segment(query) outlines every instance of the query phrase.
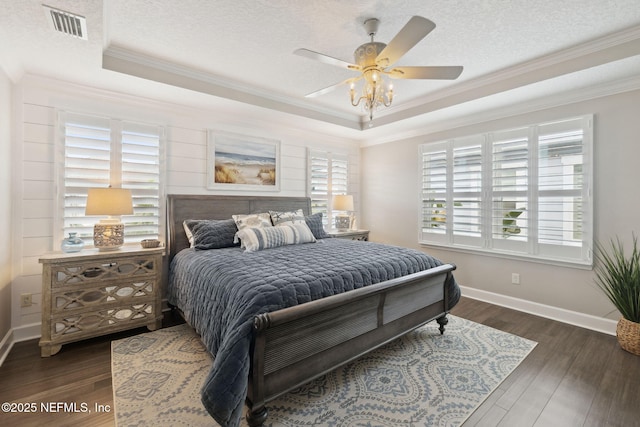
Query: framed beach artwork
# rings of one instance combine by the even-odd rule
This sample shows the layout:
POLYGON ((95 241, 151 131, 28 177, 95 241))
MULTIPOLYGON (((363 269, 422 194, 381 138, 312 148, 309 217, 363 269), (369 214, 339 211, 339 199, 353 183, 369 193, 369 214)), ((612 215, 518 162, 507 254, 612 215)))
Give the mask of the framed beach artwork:
POLYGON ((279 191, 279 167, 280 141, 220 132, 209 130, 207 141, 207 188, 221 190, 279 191))

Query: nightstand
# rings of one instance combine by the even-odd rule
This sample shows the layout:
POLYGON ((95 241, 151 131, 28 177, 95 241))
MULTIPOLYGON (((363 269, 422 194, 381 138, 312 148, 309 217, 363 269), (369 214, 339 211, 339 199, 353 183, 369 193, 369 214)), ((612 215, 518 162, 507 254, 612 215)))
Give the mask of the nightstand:
POLYGON ((96 249, 90 249, 75 253, 56 252, 43 255, 38 261, 43 264, 42 311, 42 336, 39 343, 42 357, 52 356, 58 352, 63 344, 120 331, 145 326, 151 331, 161 327, 161 295, 160 288, 164 248, 145 249, 132 245, 123 247, 118 250, 101 252, 96 249))
POLYGON ((347 230, 343 231, 335 229, 332 229, 326 232, 334 238, 338 238, 352 240, 368 241, 369 230, 347 230))

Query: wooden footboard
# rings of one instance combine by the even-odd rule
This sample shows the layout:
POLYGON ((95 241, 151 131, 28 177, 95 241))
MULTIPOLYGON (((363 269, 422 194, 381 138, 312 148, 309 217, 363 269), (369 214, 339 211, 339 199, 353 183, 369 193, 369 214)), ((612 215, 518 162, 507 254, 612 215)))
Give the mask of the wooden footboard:
POLYGON ((281 310, 256 316, 254 324, 255 338, 252 348, 250 377, 247 401, 249 409, 247 420, 251 426, 260 426, 267 418, 266 403, 280 395, 304 384, 436 318, 443 333, 449 308, 446 284, 456 265, 447 264, 429 270, 281 310))

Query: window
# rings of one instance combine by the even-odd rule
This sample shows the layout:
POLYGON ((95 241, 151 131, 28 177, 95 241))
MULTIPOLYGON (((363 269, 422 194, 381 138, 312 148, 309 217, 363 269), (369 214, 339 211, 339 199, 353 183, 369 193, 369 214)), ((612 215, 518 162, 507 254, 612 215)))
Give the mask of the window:
POLYGON ((323 216, 323 225, 333 224, 333 215, 330 209, 330 202, 333 195, 343 194, 347 194, 348 190, 348 159, 347 155, 311 150, 309 150, 308 157, 309 172, 308 173, 308 194, 311 199, 312 213, 322 212, 323 216))
POLYGON ((593 200, 591 192, 592 170, 592 115, 571 119, 422 145, 421 154, 423 173, 421 207, 422 212, 421 243, 482 251, 562 263, 591 265, 593 200))
POLYGON ((161 127, 128 122, 112 119, 60 112, 61 143, 62 149, 57 152, 62 158, 56 163, 59 167, 58 174, 59 190, 58 205, 59 229, 65 237, 70 232, 77 232, 80 237, 88 243, 92 242, 93 226, 101 218, 85 216, 86 197, 88 188, 111 186, 131 189, 135 214, 121 217, 125 227, 125 243, 136 242, 146 238, 158 238, 160 234, 160 215, 162 203, 161 170, 161 159, 163 131, 161 127))

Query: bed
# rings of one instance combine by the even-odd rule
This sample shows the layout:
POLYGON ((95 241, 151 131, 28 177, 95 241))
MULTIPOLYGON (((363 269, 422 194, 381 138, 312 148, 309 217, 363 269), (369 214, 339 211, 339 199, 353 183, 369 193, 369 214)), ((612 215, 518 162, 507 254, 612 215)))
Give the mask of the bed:
POLYGON ((168 300, 200 335, 205 346, 214 356, 214 364, 202 388, 202 402, 212 417, 223 426, 239 425, 245 403, 247 420, 250 426, 261 426, 268 417, 267 402, 428 322, 437 320, 442 334, 447 323, 447 313, 459 301, 460 291, 452 275, 455 265, 442 263, 420 251, 368 242, 321 238, 309 243, 282 246, 251 252, 237 246, 203 250, 192 249, 183 225, 187 220, 218 220, 222 223, 239 214, 302 211, 307 222, 318 215, 311 215, 311 199, 303 197, 214 196, 207 195, 169 195, 167 200, 169 273, 168 300))

